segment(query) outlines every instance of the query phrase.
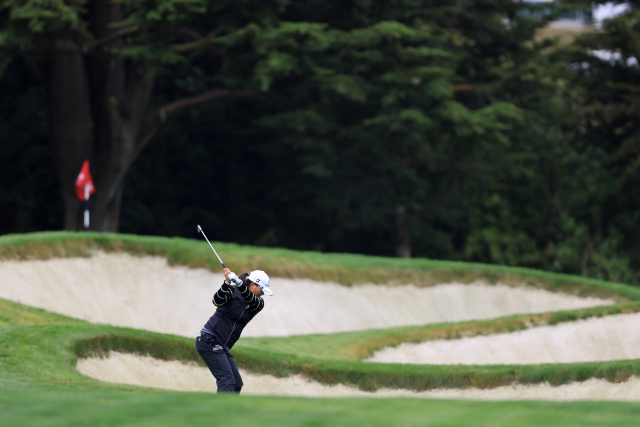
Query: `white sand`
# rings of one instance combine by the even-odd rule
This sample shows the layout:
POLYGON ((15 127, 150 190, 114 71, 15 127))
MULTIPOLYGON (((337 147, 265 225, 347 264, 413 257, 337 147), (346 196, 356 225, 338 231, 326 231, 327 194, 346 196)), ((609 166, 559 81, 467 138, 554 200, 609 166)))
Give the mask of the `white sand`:
MULTIPOLYGON (((241 370, 244 384, 242 395, 266 395, 320 397, 396 397, 451 398, 493 400, 611 400, 640 401, 640 378, 634 377, 623 383, 610 383, 604 380, 592 379, 581 383, 577 382, 557 387, 553 387, 548 384, 505 386, 493 389, 439 389, 422 392, 416 392, 404 389, 381 389, 373 393, 342 385, 329 386, 305 379, 298 375, 285 378, 254 374, 241 370)), ((151 357, 111 352, 107 358, 91 358, 78 360, 77 369, 82 374, 102 381, 125 384, 182 391, 216 392, 215 380, 207 369, 193 364, 186 364, 176 361, 166 362, 151 357)))
POLYGON ((405 343, 378 351, 367 361, 387 363, 440 364, 462 364, 466 365, 567 363, 636 359, 640 358, 640 313, 592 318, 550 326, 542 326, 516 332, 463 338, 450 340, 436 340, 419 343, 405 343))
MULTIPOLYGON (((92 258, 71 258, 42 261, 12 261, 0 263, 0 297, 27 305, 90 321, 185 336, 195 336, 215 309, 210 300, 222 281, 222 274, 215 274, 203 269, 169 266, 163 257, 135 257, 125 254, 96 253, 92 258)), ((283 336, 301 334, 326 333, 492 318, 513 314, 543 312, 612 304, 612 300, 576 297, 528 287, 513 287, 476 282, 468 285, 456 283, 443 284, 427 288, 417 288, 412 285, 393 286, 369 285, 350 287, 308 280, 272 278, 273 297, 265 297, 266 307, 244 331, 243 336, 283 336)))

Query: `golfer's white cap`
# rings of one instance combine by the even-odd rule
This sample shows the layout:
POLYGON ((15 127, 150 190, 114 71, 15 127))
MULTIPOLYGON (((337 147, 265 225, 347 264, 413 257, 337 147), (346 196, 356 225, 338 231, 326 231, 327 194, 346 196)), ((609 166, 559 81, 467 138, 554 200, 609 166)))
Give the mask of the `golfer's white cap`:
POLYGON ((266 295, 273 296, 273 292, 271 291, 269 286, 270 280, 268 275, 264 271, 260 270, 254 270, 256 271, 251 271, 247 279, 260 286, 263 291, 266 295))

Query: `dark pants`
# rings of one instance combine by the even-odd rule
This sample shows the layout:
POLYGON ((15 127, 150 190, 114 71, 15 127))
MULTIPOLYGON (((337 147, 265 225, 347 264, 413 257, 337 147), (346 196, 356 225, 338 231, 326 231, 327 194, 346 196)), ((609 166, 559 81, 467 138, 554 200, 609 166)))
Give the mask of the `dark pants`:
POLYGON ((243 383, 239 372, 232 355, 227 347, 223 345, 204 341, 199 336, 196 340, 196 348, 199 353, 209 368, 212 374, 216 379, 218 389, 218 393, 223 392, 231 392, 240 393, 243 383))

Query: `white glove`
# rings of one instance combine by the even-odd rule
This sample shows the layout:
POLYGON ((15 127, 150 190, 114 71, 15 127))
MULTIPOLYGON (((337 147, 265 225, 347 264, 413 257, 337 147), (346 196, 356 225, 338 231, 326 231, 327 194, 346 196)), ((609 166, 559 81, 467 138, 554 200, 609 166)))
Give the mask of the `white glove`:
POLYGON ((237 285, 241 285, 242 283, 242 282, 235 273, 232 272, 228 274, 228 277, 230 281, 237 285))

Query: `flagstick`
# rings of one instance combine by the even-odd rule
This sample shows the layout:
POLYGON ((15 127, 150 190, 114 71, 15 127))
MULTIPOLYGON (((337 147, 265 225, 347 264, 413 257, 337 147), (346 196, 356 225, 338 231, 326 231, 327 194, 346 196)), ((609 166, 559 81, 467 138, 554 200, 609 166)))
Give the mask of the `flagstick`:
POLYGON ((84 221, 84 225, 85 231, 89 231, 89 184, 86 184, 84 188, 85 190, 85 204, 84 221))

